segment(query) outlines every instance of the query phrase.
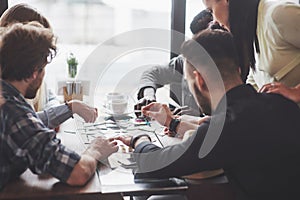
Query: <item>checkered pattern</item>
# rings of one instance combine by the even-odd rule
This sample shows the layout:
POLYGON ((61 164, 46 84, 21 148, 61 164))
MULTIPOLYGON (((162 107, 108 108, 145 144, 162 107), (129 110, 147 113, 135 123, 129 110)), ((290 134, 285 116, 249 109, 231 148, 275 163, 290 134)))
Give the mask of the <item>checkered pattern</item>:
POLYGON ((30 106, 25 100, 23 96, 12 86, 4 81, 2 81, 3 96, 6 102, 0 107, 0 189, 4 187, 6 183, 22 174, 28 168, 35 174, 49 173, 64 182, 68 179, 76 163, 80 160, 80 156, 76 153, 65 148, 56 137, 56 133, 52 130, 47 128, 37 116, 30 106))

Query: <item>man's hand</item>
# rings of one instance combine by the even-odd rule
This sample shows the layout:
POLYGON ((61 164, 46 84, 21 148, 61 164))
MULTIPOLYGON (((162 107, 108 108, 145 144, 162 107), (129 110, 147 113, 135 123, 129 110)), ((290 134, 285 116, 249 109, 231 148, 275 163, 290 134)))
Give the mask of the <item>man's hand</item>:
POLYGON ((181 121, 176 135, 172 132, 166 127, 164 129, 164 134, 168 135, 170 137, 175 137, 175 136, 182 139, 184 136, 187 130, 194 130, 191 125, 194 124, 196 129, 196 127, 197 127, 206 121, 209 120, 210 116, 201 117, 197 117, 188 115, 184 115, 182 116, 175 116, 175 117, 180 119, 181 121))
POLYGON ((72 100, 68 102, 69 105, 72 110, 72 112, 77 114, 85 120, 85 122, 95 122, 98 116, 98 113, 97 108, 94 108, 89 106, 81 101, 77 100, 72 100))
POLYGON ((131 143, 132 136, 126 135, 122 135, 124 136, 119 136, 113 139, 118 140, 119 140, 123 142, 126 146, 130 146, 130 141, 131 143))
POLYGON ((142 113, 141 112, 142 107, 150 104, 151 103, 156 102, 156 100, 152 98, 145 97, 141 99, 140 99, 137 104, 134 105, 134 108, 136 117, 140 117, 142 113))
MULTIPOLYGON (((131 139, 132 141, 132 136, 126 135, 122 136, 119 136, 113 139, 118 140, 119 140, 123 142, 126 145, 130 147, 131 139)), ((149 141, 149 138, 145 136, 141 136, 143 137, 137 138, 139 139, 135 141, 134 145, 133 149, 134 148, 140 144, 141 143, 145 141, 149 141)))
POLYGON ((169 108, 166 104, 154 103, 152 103, 142 108, 142 111, 143 115, 144 115, 151 118, 155 120, 159 123, 164 126, 169 127, 171 120, 176 117, 172 114, 172 113, 169 108))
POLYGON ((85 154, 87 154, 99 161, 106 158, 112 154, 113 153, 118 151, 118 149, 117 142, 112 139, 106 139, 102 137, 98 137, 93 140, 88 148, 85 152, 85 154))

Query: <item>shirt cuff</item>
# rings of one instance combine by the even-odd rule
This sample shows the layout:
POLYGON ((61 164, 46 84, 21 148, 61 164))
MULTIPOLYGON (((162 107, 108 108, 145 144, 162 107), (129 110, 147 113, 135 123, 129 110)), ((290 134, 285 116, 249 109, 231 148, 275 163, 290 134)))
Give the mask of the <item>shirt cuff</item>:
POLYGON ((47 108, 48 120, 48 127, 50 128, 54 128, 58 126, 62 123, 66 121, 68 119, 74 115, 67 105, 63 104, 64 105, 60 105, 52 107, 48 109, 47 108))

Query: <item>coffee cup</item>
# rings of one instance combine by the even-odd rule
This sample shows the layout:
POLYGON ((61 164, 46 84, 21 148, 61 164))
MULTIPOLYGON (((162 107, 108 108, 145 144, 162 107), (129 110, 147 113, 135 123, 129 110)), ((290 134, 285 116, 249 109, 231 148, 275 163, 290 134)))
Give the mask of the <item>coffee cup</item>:
POLYGON ((127 110, 128 103, 127 100, 123 99, 114 99, 109 101, 110 109, 111 110, 113 114, 119 114, 117 115, 124 114, 127 110))
POLYGON ((111 93, 107 93, 106 96, 106 101, 109 101, 115 99, 126 99, 126 95, 118 92, 109 92, 111 93))
POLYGON ((107 109, 109 109, 112 114, 116 114, 118 115, 123 114, 127 111, 128 103, 128 98, 125 94, 114 92, 106 94, 106 105, 107 109))

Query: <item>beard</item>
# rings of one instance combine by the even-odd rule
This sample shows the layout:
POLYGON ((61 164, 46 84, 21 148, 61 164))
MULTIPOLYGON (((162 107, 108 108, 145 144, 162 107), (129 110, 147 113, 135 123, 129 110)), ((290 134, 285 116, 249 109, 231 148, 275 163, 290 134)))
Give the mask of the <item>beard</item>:
POLYGON ((197 103, 201 110, 205 115, 211 115, 211 104, 210 100, 201 93, 196 85, 197 84, 193 84, 193 89, 195 94, 194 97, 195 98, 197 103))
POLYGON ((38 79, 35 80, 29 84, 28 88, 27 89, 24 97, 28 99, 32 99, 36 97, 37 92, 40 86, 42 81, 38 79))

